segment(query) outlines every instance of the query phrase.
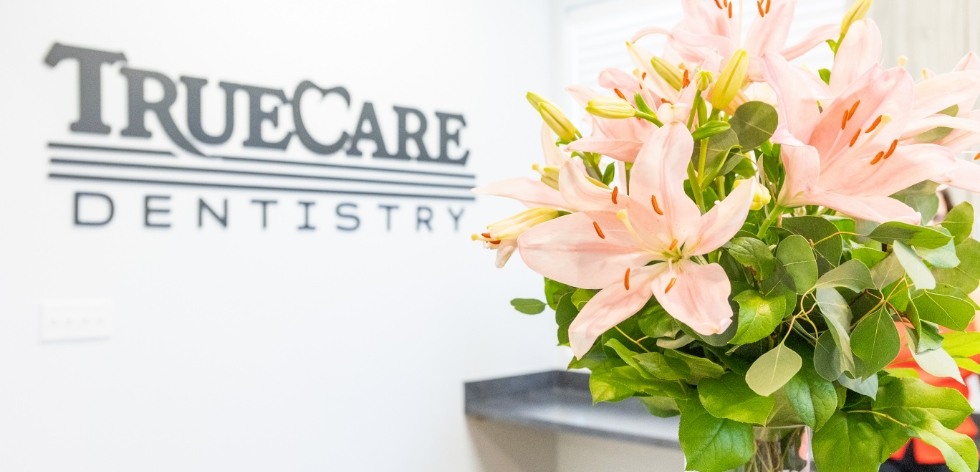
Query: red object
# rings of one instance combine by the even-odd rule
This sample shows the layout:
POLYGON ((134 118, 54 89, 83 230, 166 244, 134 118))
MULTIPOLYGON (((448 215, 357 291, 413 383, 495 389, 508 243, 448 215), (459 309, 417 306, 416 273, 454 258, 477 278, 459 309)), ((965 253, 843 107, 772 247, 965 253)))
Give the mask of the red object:
MULTIPOLYGON (((935 386, 955 389, 968 398, 969 393, 967 386, 947 377, 939 378, 924 372, 913 359, 910 351, 905 342, 905 330, 903 326, 898 325, 902 340, 902 348, 896 359, 889 367, 894 368, 910 368, 916 370, 923 381, 935 386)), ((913 437, 911 441, 914 445, 913 454, 916 463, 926 465, 945 464, 945 460, 939 450, 913 437)), ((976 438, 978 431, 977 426, 971 418, 967 417, 963 424, 956 428, 957 432, 976 438)), ((908 445, 906 445, 891 455, 891 459, 900 460, 904 457, 908 445)), ((961 369, 964 379, 973 373, 961 369)))

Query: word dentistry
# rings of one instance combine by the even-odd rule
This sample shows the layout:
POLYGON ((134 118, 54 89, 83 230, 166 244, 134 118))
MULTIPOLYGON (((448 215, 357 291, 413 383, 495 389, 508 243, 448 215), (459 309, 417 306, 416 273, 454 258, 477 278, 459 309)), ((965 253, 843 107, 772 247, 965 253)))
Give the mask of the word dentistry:
POLYGON ((119 196, 98 192, 74 191, 73 223, 77 226, 104 226, 112 223, 118 213, 139 215, 139 225, 146 228, 238 228, 292 230, 304 232, 332 231, 352 232, 364 229, 370 230, 427 233, 444 230, 458 232, 465 207, 454 205, 411 204, 397 203, 368 203, 349 201, 326 201, 318 199, 240 198, 190 196, 182 198, 166 193, 148 194, 122 200, 119 196))
POLYGON ((319 222, 343 232, 362 228, 362 218, 379 218, 379 229, 399 231, 398 217, 412 216, 400 229, 408 231, 431 231, 437 227, 458 229, 464 204, 475 200, 469 191, 477 176, 462 172, 471 156, 461 141, 466 122, 462 114, 436 111, 430 114, 411 107, 393 105, 388 113, 378 113, 370 100, 356 106, 345 86, 324 87, 309 80, 299 81, 288 96, 286 90, 220 80, 210 88, 208 79, 184 75, 176 79, 159 72, 128 67, 125 54, 54 43, 44 59, 47 65, 70 75, 78 92, 78 103, 66 104, 78 118, 69 124, 70 139, 49 143, 52 180, 84 183, 86 187, 72 189, 74 226, 105 226, 137 223, 147 228, 173 225, 182 227, 186 214, 197 227, 231 227, 227 221, 254 217, 262 229, 273 224, 275 211, 299 230, 316 230, 316 214, 331 206, 332 223, 319 222), (103 92, 126 100, 126 113, 103 113, 103 105, 121 103, 118 99, 103 101, 103 92), (195 197, 193 207, 181 203, 190 198, 188 190, 228 192, 219 199, 195 197), (116 214, 117 206, 140 209, 142 222, 119 222, 136 214, 128 210, 116 214), (162 142, 150 138, 162 132, 172 149, 148 148, 162 142), (114 135, 110 117, 125 116, 127 120, 114 135), (117 67, 122 80, 104 80, 103 73, 117 67), (341 203, 316 200, 323 195, 341 198, 341 203), (119 191, 92 186, 96 184, 121 187, 119 191), (245 202, 229 213, 229 202, 245 202), (139 193, 139 201, 119 197, 139 193), (236 130, 236 117, 246 122, 236 130))

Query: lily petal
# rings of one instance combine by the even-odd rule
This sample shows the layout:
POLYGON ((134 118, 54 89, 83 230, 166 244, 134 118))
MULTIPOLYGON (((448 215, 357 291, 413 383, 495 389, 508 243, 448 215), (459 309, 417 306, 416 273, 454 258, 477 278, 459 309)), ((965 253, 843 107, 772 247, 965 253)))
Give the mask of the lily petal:
POLYGON ((559 192, 538 180, 522 177, 502 180, 474 188, 470 192, 479 195, 489 195, 514 199, 519 201, 529 208, 543 207, 561 209, 568 209, 567 204, 559 192))
POLYGON ((875 195, 890 195, 923 181, 932 179, 951 171, 957 166, 953 152, 942 146, 930 144, 899 145, 891 156, 871 165, 872 156, 843 162, 832 169, 824 168, 820 179, 821 187, 827 191, 845 193, 858 196, 875 195))
POLYGON ((673 264, 672 270, 660 271, 651 282, 653 294, 670 315, 699 333, 707 335, 723 333, 731 323, 733 312, 728 300, 731 290, 730 282, 723 268, 717 263, 703 265, 684 259, 673 264))
POLYGON ((806 197, 818 183, 820 176, 820 159, 816 149, 811 146, 792 146, 784 144, 781 149, 781 159, 786 171, 786 178, 778 200, 781 205, 788 207, 793 207, 806 204, 806 197))
POLYGON ((882 55, 882 42, 880 30, 872 20, 864 19, 852 24, 838 50, 833 67, 830 84, 832 92, 836 95, 840 93, 865 72, 880 63, 882 55))
POLYGON ((790 136, 807 143, 820 117, 818 101, 821 95, 829 95, 829 91, 821 93, 819 87, 826 88, 804 78, 804 73, 778 55, 765 55, 764 60, 764 68, 767 79, 772 85, 778 97, 778 106, 779 116, 777 134, 784 137, 780 142, 788 141, 785 136, 790 136))
POLYGON ((816 28, 809 33, 801 40, 797 43, 782 50, 781 55, 787 60, 792 60, 808 52, 828 40, 837 38, 840 32, 840 28, 839 24, 830 24, 816 28))
POLYGON ((604 288, 587 303, 569 327, 569 341, 574 355, 578 358, 582 358, 601 335, 639 311, 651 298, 651 282, 654 276, 666 269, 666 263, 639 268, 629 276, 629 288, 627 288, 622 277, 616 282, 604 288))
POLYGON ((665 219, 669 225, 672 238, 684 241, 697 230, 701 215, 697 205, 685 194, 683 186, 693 148, 693 138, 684 125, 675 122, 668 124, 654 132, 637 156, 631 175, 630 190, 630 199, 643 202, 656 200, 657 204, 655 211, 665 219))
POLYGON ((698 231, 699 239, 691 248, 684 251, 688 254, 695 255, 704 254, 715 250, 731 240, 742 227, 748 214, 752 201, 756 182, 744 182, 736 188, 722 201, 718 203, 702 217, 698 231))
POLYGON ((548 278, 580 288, 599 289, 618 281, 622 282, 626 269, 643 267, 650 259, 649 254, 640 249, 631 235, 612 212, 583 212, 570 214, 538 225, 528 230, 518 238, 518 245, 521 256, 529 268, 548 278))
POLYGON ((823 191, 810 195, 808 203, 827 207, 855 218, 882 223, 890 221, 898 221, 918 225, 921 221, 921 215, 909 206, 895 199, 884 196, 857 196, 823 191))
POLYGON ((573 208, 579 211, 591 211, 614 210, 614 206, 609 189, 599 187, 589 179, 583 162, 576 158, 565 163, 559 175, 559 191, 569 207, 573 208))
POLYGON ((965 112, 973 107, 980 95, 980 70, 963 70, 934 76, 915 85, 914 90, 915 101, 912 119, 923 118, 937 113, 955 105, 960 107, 960 112, 965 112))
POLYGON ((943 183, 972 192, 980 193, 980 164, 970 161, 962 160, 958 160, 956 169, 946 174, 933 179, 937 182, 943 183))
POLYGON ((557 137, 546 124, 542 124, 541 131, 541 143, 545 158, 545 162, 548 166, 561 167, 565 162, 569 160, 569 156, 559 150, 557 144, 556 146, 557 137))

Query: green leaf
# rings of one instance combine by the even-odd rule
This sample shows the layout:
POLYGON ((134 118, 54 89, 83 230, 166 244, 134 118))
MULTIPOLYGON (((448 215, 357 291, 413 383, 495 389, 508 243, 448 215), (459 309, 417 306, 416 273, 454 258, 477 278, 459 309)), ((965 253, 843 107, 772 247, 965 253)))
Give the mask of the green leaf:
POLYGON ((716 379, 708 379, 701 382, 698 387, 698 391, 702 405, 715 417, 729 419, 746 423, 765 424, 775 402, 772 398, 758 395, 747 385, 746 380, 742 375, 733 372, 729 372, 716 379))
POLYGON ((853 379, 844 374, 837 380, 841 385, 850 390, 873 399, 876 397, 879 385, 879 380, 876 374, 864 379, 853 379))
POLYGON ((647 409, 650 414, 657 417, 664 418, 672 417, 678 415, 679 411, 676 400, 670 397, 660 396, 651 396, 647 397, 636 397, 647 409))
POLYGON ((830 69, 822 68, 818 70, 818 73, 822 81, 829 85, 831 77, 831 73, 830 69))
POLYGON ((604 184, 608 185, 612 182, 615 177, 615 165, 612 163, 608 164, 603 172, 601 180, 604 184))
POLYGON ((511 299, 511 305, 519 312, 530 315, 534 315, 542 313, 546 307, 545 303, 537 299, 519 298, 511 299))
POLYGON ((796 293, 801 294, 805 293, 811 289, 817 281, 818 275, 816 260, 808 241, 804 237, 797 235, 792 235, 783 240, 778 246, 776 252, 776 258, 781 262, 781 266, 791 280, 796 293))
POLYGON ((880 383, 879 394, 873 405, 874 410, 894 416, 898 416, 904 411, 914 411, 935 418, 948 428, 957 428, 972 412, 972 407, 963 395, 956 389, 933 386, 917 378, 900 378, 885 376, 880 383))
POLYGON ((814 368, 822 378, 828 381, 835 381, 842 375, 841 354, 837 347, 832 332, 825 332, 819 336, 814 351, 814 368))
POLYGON ((961 370, 965 370, 973 373, 980 374, 980 363, 977 362, 970 358, 954 357, 954 361, 961 370))
POLYGON ((950 232, 953 237, 956 245, 960 244, 970 237, 972 233, 974 224, 974 209, 969 202, 963 202, 951 209, 940 224, 950 232))
POLYGON ((784 388, 787 398, 792 408, 804 423, 817 431, 821 428, 837 409, 838 399, 833 383, 821 377, 816 371, 812 362, 804 360, 801 370, 788 382, 784 388))
POLYGON ((893 194, 891 197, 904 203, 920 213, 920 224, 926 224, 936 216, 939 206, 940 200, 938 194, 938 184, 929 180, 925 181, 893 194))
POLYGON ((816 288, 816 300, 822 316, 827 322, 830 333, 840 355, 840 371, 853 372, 855 367, 849 332, 852 316, 849 305, 834 288, 816 288))
POLYGON ((686 380, 690 383, 696 384, 705 379, 716 378, 722 376, 725 372, 724 368, 708 359, 701 357, 688 354, 679 351, 669 350, 663 353, 664 357, 669 360, 678 361, 684 364, 689 372, 686 380))
MULTIPOLYGON (((633 396, 637 388, 634 382, 627 377, 619 375, 615 375, 612 368, 593 368, 589 380, 590 389, 594 403, 603 402, 611 402, 620 401, 633 396)), ((636 377, 641 378, 637 373, 636 377)))
POLYGON ((929 248, 937 248, 942 246, 949 242, 953 237, 937 229, 928 227, 912 225, 907 223, 897 222, 887 222, 876 227, 868 236, 871 239, 888 244, 895 242, 899 242, 911 246, 929 248))
POLYGON ((741 264, 752 269, 759 280, 765 279, 771 276, 776 266, 776 261, 769 247, 763 242, 755 238, 745 237, 739 237, 733 239, 726 247, 730 255, 741 264))
POLYGON ((581 289, 576 289, 571 295, 571 301, 574 305, 577 310, 581 310, 587 302, 597 294, 597 290, 581 289))
POLYGON ((891 363, 899 353, 901 346, 901 342, 898 332, 890 314, 886 309, 882 308, 860 321, 851 334, 851 342, 853 353, 863 361, 861 376, 866 378, 873 375, 891 363))
POLYGON ((648 304, 635 315, 640 329, 644 335, 653 338, 674 338, 681 329, 679 325, 675 319, 667 313, 665 309, 653 300, 648 304))
POLYGON ((544 290, 547 303, 550 308, 554 310, 557 309, 557 305, 561 297, 574 291, 575 288, 561 283, 551 279, 544 278, 544 290))
POLYGON ((843 238, 838 227, 823 217, 809 216, 785 218, 782 223, 782 228, 790 232, 804 237, 811 243, 816 256, 818 267, 821 273, 825 272, 838 265, 843 251, 843 238))
POLYGON ((897 256, 893 253, 885 258, 877 264, 871 268, 872 280, 877 288, 882 289, 891 284, 901 279, 905 276, 905 270, 899 261, 897 256))
POLYGON ((786 299, 781 295, 777 295, 766 298, 754 290, 747 290, 734 297, 734 301, 739 304, 737 331, 730 344, 745 344, 755 342, 768 336, 779 326, 787 312, 786 299))
POLYGON ((896 241, 893 247, 894 253, 900 263, 905 270, 909 278, 917 289, 934 289, 936 286, 936 281, 934 277, 927 267, 913 251, 903 243, 896 241))
POLYGON ((566 346, 569 345, 569 338, 568 331, 571 324, 579 312, 573 302, 571 293, 566 293, 559 301, 555 309, 555 317, 557 325, 557 334, 558 344, 566 346))
POLYGON ((794 351, 783 344, 779 344, 773 349, 762 355, 754 362, 745 375, 746 382, 752 390, 760 395, 768 396, 785 385, 800 369, 802 365, 802 358, 794 351))
POLYGON ((938 269, 933 272, 937 282, 937 286, 941 286, 954 287, 966 293, 971 293, 977 289, 980 281, 980 243, 970 237, 956 246, 957 255, 961 262, 957 267, 948 269, 938 269))
MULTIPOLYGON (((854 413, 838 410, 823 427, 814 433, 812 444, 816 468, 821 471, 842 472, 876 472, 884 459, 882 451, 885 447, 883 438, 879 431, 879 425, 870 414, 854 413)), ((892 451, 884 452, 885 457, 892 451)))
POLYGON ((763 102, 751 101, 740 106, 735 112, 730 122, 732 128, 738 136, 740 146, 746 150, 754 149, 771 138, 778 124, 778 114, 772 106, 763 102))
POLYGON ((923 289, 913 296, 911 302, 918 316, 923 320, 930 321, 954 330, 963 331, 968 327, 975 314, 974 306, 968 301, 956 296, 939 293, 923 289))
POLYGON ((851 253, 853 260, 857 260, 863 263, 868 267, 873 267, 884 259, 888 254, 878 249, 866 247, 855 247, 851 249, 851 253))
POLYGON ((978 461, 977 446, 970 437, 947 428, 934 419, 926 419, 920 423, 912 426, 914 435, 930 445, 938 449, 942 454, 947 466, 951 472, 976 472, 978 467, 978 461))
POLYGON ((964 384, 962 376, 954 359, 943 349, 935 349, 923 352, 918 352, 914 349, 912 349, 913 358, 922 370, 931 375, 937 377, 945 377, 952 378, 964 384))
POLYGON ((844 287, 856 293, 874 286, 870 270, 864 263, 856 260, 850 260, 831 270, 819 278, 816 283, 816 287, 825 287, 829 288, 844 287))
POLYGON ((702 406, 697 398, 678 403, 681 411, 679 430, 679 440, 686 459, 686 468, 703 472, 724 472, 735 468, 747 462, 755 452, 753 427, 748 424, 714 417, 702 406))
POLYGON ((935 267, 942 268, 955 268, 961 263, 956 253, 956 245, 951 241, 944 246, 935 249, 919 248, 914 248, 914 252, 925 261, 935 267))
POLYGON ((980 333, 976 332, 948 332, 943 337, 942 346, 951 356, 958 357, 972 357, 980 354, 980 333))
POLYGON ((638 365, 638 368, 650 376, 660 379, 669 381, 686 380, 691 372, 689 367, 681 360, 674 358, 668 358, 664 354, 657 352, 637 354, 634 358, 638 365))

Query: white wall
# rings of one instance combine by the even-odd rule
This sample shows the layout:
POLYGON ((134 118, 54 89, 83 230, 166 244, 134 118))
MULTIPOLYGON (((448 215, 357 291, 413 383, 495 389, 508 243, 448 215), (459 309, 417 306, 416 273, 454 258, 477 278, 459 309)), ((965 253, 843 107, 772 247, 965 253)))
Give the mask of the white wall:
MULTIPOLYGON (((126 53, 129 67, 158 71, 175 80, 180 74, 291 90, 302 79, 349 88, 354 103, 374 101, 389 141, 394 143, 391 104, 462 113, 468 121, 460 142, 472 152, 468 166, 450 171, 474 173, 480 183, 524 172, 537 154, 538 121, 523 100, 525 89, 551 92, 549 5, 516 1, 214 2, 179 0, 164 3, 90 0, 8 3, 0 7, 0 137, 0 470, 16 472, 355 470, 444 471, 503 470, 486 434, 472 434, 463 416, 463 381, 561 367, 567 354, 552 345, 552 320, 515 314, 506 302, 514 296, 539 296, 540 280, 516 262, 501 272, 492 267, 492 255, 468 240, 469 233, 512 210, 488 199, 466 204, 458 233, 442 202, 404 200, 387 233, 377 199, 49 180, 50 141, 85 140, 67 129, 77 114, 77 66, 69 60, 50 68, 42 61, 54 42, 126 53), (115 302, 113 334, 101 341, 39 343, 39 306, 44 301, 108 297, 115 302), (77 189, 108 193, 115 200, 117 217, 106 227, 82 228, 72 225, 72 195, 77 189), (144 194, 171 194, 171 229, 143 228, 141 206, 144 194), (196 198, 230 199, 229 228, 196 228, 196 198), (363 226, 356 232, 338 232, 332 204, 356 200, 363 226), (260 229, 250 198, 279 198, 269 229, 260 229), (316 200, 317 232, 299 232, 298 200, 316 200), (431 232, 415 230, 414 205, 429 205, 436 211, 431 232)), ((173 148, 151 118, 152 139, 147 141, 117 135, 126 124, 124 87, 118 65, 104 66, 103 106, 112 144, 173 148)), ((294 137, 289 158, 369 165, 371 158, 315 157, 300 148, 294 137)), ((445 170, 445 166, 412 162, 404 168, 445 170)), ((531 436, 528 443, 554 444, 554 438, 531 436)))

